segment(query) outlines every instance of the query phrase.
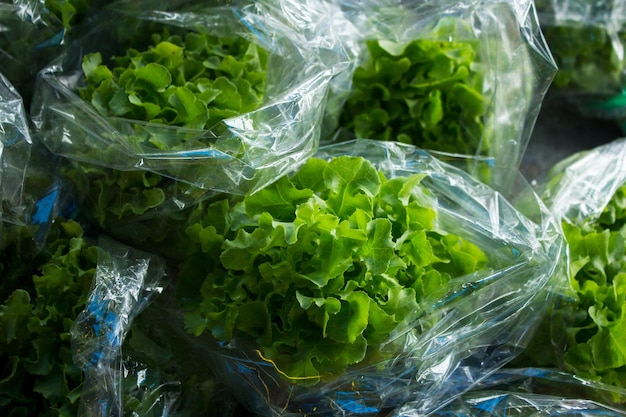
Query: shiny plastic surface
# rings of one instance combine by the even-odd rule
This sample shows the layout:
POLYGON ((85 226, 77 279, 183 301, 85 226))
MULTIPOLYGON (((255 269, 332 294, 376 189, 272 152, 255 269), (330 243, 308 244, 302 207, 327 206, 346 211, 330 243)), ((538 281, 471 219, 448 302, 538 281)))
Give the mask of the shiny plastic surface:
POLYGON ((260 109, 225 120, 211 129, 200 130, 172 127, 124 119, 102 117, 87 103, 80 99, 75 92, 82 82, 80 65, 83 54, 90 51, 115 48, 116 36, 124 36, 114 30, 111 34, 102 28, 86 36, 57 61, 41 71, 33 105, 32 118, 46 145, 55 153, 74 160, 120 170, 147 170, 205 190, 243 194, 255 191, 274 180, 277 176, 291 171, 315 151, 319 139, 320 127, 324 112, 324 103, 333 69, 321 63, 314 48, 300 41, 297 33, 289 26, 269 26, 268 17, 253 6, 222 6, 211 4, 189 11, 185 6, 157 9, 158 3, 143 2, 136 10, 134 2, 113 4, 111 10, 118 22, 147 21, 215 34, 240 35, 257 43, 270 51, 265 101, 260 109), (149 144, 150 139, 156 137, 160 140, 185 145, 176 151, 163 150, 149 144))
MULTIPOLYGON (((491 372, 505 364, 522 350, 553 294, 555 271, 560 265, 563 246, 555 225, 536 195, 529 189, 519 193, 518 210, 507 199, 454 166, 442 162, 422 150, 406 145, 359 139, 354 141, 322 147, 315 156, 328 160, 341 155, 365 156, 389 178, 419 173, 424 174, 423 186, 428 190, 428 200, 437 213, 436 229, 455 234, 474 243, 490 256, 490 268, 452 280, 441 297, 424 301, 424 311, 414 317, 407 316, 406 321, 389 335, 389 346, 403 346, 392 359, 350 367, 345 373, 309 386, 292 382, 245 340, 234 339, 226 343, 216 343, 203 335, 194 343, 201 348, 198 357, 209 362, 217 375, 247 408, 261 415, 330 415, 363 414, 381 412, 387 415, 401 415, 406 409, 422 414, 431 412, 468 390, 491 372), (463 369, 480 364, 480 372, 470 375, 463 369)), ((171 317, 182 313, 173 311, 171 317)))
MULTIPOLYGON (((391 41, 404 44, 417 39, 451 42, 473 46, 476 54, 470 70, 482 80, 478 90, 485 101, 483 112, 479 119, 483 129, 478 135, 466 126, 468 136, 478 136, 478 140, 469 152, 424 146, 417 137, 411 138, 413 144, 424 148, 492 157, 496 166, 510 168, 509 175, 502 171, 500 177, 482 178, 497 189, 504 188, 514 175, 514 169, 519 165, 540 108, 541 101, 556 71, 556 66, 540 31, 533 1, 436 1, 402 2, 388 0, 380 1, 348 1, 336 0, 331 2, 342 10, 341 14, 337 13, 337 27, 346 28, 336 34, 340 48, 353 62, 353 69, 367 60, 366 41, 374 39, 391 41)), ((333 92, 344 99, 351 93, 352 83, 343 83, 343 90, 333 92)))

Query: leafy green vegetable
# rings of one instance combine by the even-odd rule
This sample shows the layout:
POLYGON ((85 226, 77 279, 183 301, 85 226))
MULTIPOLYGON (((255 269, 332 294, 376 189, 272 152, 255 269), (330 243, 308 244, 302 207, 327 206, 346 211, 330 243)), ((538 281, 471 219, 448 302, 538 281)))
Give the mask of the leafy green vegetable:
POLYGON ((78 37, 90 17, 107 4, 109 0, 14 0, 16 1, 0 2, 0 60, 2 64, 2 73, 10 80, 20 93, 28 107, 35 83, 37 72, 59 55, 70 40, 78 37))
POLYGON ((585 1, 576 6, 564 4, 558 1, 541 1, 536 4, 537 10, 544 35, 558 68, 552 86, 561 91, 567 90, 595 94, 615 94, 621 91, 625 83, 626 61, 623 56, 626 43, 626 32, 620 9, 611 3, 596 3, 585 1))
MULTIPOLYGON (((81 393, 82 371, 73 364, 70 335, 73 319, 84 306, 97 261, 95 247, 88 245, 82 236, 82 228, 72 220, 56 226, 50 234, 50 240, 43 253, 36 257, 43 261, 30 278, 25 270, 21 282, 13 288, 4 288, 2 294, 10 293, 0 306, 0 356, 4 364, 0 376, 0 408, 6 416, 38 415, 43 416, 72 416, 77 414, 78 399, 81 393)), ((26 256, 22 261, 30 261, 26 256)))
POLYGON ((86 0, 44 0, 43 2, 45 7, 61 20, 64 28, 71 29, 76 20, 86 15, 90 7, 94 9, 96 5, 101 6, 105 2, 102 0, 98 1, 98 0, 90 2, 86 0))
MULTIPOLYGON (((626 388, 626 219, 626 184, 618 189, 599 217, 587 219, 579 224, 573 224, 565 220, 561 223, 569 248, 569 269, 574 299, 569 296, 561 301, 552 309, 551 316, 545 320, 530 344, 527 352, 515 362, 515 366, 529 366, 558 367, 586 379, 626 388)), ((623 402, 623 398, 616 400, 623 402)))
POLYGON ((185 312, 185 325, 188 332, 198 336, 208 331, 221 342, 239 338, 255 342, 263 358, 271 362, 284 377, 296 383, 311 384, 342 373, 349 366, 380 357, 382 344, 389 341, 390 333, 408 324, 435 299, 444 294, 450 279, 481 269, 488 263, 487 255, 470 242, 435 229, 436 211, 428 204, 430 197, 421 183, 424 175, 388 179, 364 158, 344 156, 327 161, 312 158, 291 177, 282 177, 273 184, 250 196, 213 202, 190 216, 186 234, 196 247, 181 267, 177 291, 185 312))
MULTIPOLYGON (((90 102, 103 116, 112 116, 195 129, 210 128, 221 120, 254 110, 262 103, 264 91, 267 51, 241 37, 224 38, 196 32, 188 32, 185 36, 171 35, 166 31, 162 34, 153 34, 153 45, 142 51, 131 48, 123 56, 113 57, 110 66, 103 65, 100 53, 84 55, 82 68, 86 78, 86 86, 80 90, 81 97, 90 102)), ((157 143, 152 144, 161 149, 176 149, 171 144, 157 143)))
POLYGON ((486 107, 486 100, 482 93, 482 76, 473 67, 477 52, 472 42, 417 39, 405 44, 381 40, 367 40, 368 55, 361 66, 355 70, 353 77, 353 89, 346 102, 340 117, 340 126, 349 130, 358 138, 386 140, 396 140, 429 149, 467 154, 486 153, 487 149, 479 149, 483 132, 483 117, 486 107))
MULTIPOLYGON (((164 126, 176 126, 184 129, 160 130, 138 127, 130 134, 124 133, 124 137, 133 149, 149 148, 167 152, 197 147, 188 141, 206 140, 209 135, 192 134, 185 128, 198 129, 211 128, 222 119, 254 110, 262 103, 264 90, 267 51, 241 37, 224 38, 185 30, 171 34, 168 30, 152 34, 150 46, 142 50, 135 44, 121 56, 110 58, 110 66, 103 65, 100 53, 85 55, 82 65, 87 83, 80 91, 81 96, 92 103, 102 115, 138 120, 164 126)), ((171 235, 175 229, 155 224, 178 221, 176 212, 211 193, 185 183, 143 170, 123 171, 117 169, 116 151, 96 155, 108 168, 81 163, 70 164, 63 170, 64 176, 74 184, 83 213, 109 233, 127 243, 176 257, 175 253, 184 250, 171 235)), ((203 143, 203 148, 211 144, 203 143)))
POLYGON ((571 282, 578 295, 577 303, 573 308, 566 330, 567 340, 564 362, 566 368, 580 376, 626 388, 626 248, 625 244, 626 232, 626 186, 622 186, 616 193, 599 218, 595 221, 590 220, 580 225, 574 225, 564 222, 563 227, 570 249, 570 270, 572 278, 571 282))
MULTIPOLYGON (((2 238, 0 294, 0 358, 3 364, 0 368, 0 413, 9 417, 36 416, 72 417, 78 414, 79 402, 85 393, 83 385, 84 373, 76 364, 70 332, 80 314, 86 307, 98 260, 98 247, 90 243, 79 223, 71 220, 60 220, 54 223, 42 248, 35 245, 33 227, 11 225, 3 229, 2 238)), ((120 391, 110 392, 112 396, 120 395, 125 415, 138 415, 146 417, 163 415, 163 407, 173 407, 183 415, 214 415, 234 406, 233 400, 217 383, 212 371, 187 355, 192 344, 174 330, 175 322, 164 324, 162 318, 164 313, 160 303, 154 303, 132 325, 122 348, 124 369, 120 391)))
POLYGON ((170 260, 184 260, 187 249, 187 239, 183 231, 187 216, 195 203, 210 194, 206 191, 147 171, 122 171, 86 164, 69 164, 62 169, 62 173, 76 189, 72 192, 77 196, 80 220, 99 228, 103 232, 128 245, 159 254, 170 260))
MULTIPOLYGON (((624 72, 626 68, 626 61, 618 56, 621 51, 616 51, 615 43, 605 27, 569 23, 561 25, 545 25, 545 36, 558 68, 553 84, 558 89, 563 90, 567 89, 593 93, 618 93, 624 85, 624 72)), ((620 36, 622 45, 626 44, 626 31, 621 31, 620 36)))

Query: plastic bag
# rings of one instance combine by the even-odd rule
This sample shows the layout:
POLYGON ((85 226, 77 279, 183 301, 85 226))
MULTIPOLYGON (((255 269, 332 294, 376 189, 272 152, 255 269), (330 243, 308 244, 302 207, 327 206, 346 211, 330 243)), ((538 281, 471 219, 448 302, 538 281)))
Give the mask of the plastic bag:
POLYGON ((0 73, 0 159, 2 167, 0 181, 2 204, 1 212, 3 221, 16 221, 22 223, 26 222, 25 210, 22 199, 25 171, 30 158, 32 144, 25 111, 21 97, 8 80, 0 73))
POLYGON ((510 417, 517 416, 551 417, 556 416, 587 417, 600 415, 610 417, 620 417, 626 415, 624 411, 583 399, 564 399, 558 396, 553 396, 496 391, 488 391, 484 392, 473 392, 460 398, 444 408, 432 414, 434 416, 462 415, 467 417, 490 416, 510 417))
MULTIPOLYGON (((121 391, 122 363, 121 349, 128 330, 129 324, 140 311, 158 294, 162 291, 162 279, 165 272, 164 266, 158 259, 136 251, 104 238, 100 238, 98 245, 98 262, 94 277, 93 287, 86 302, 84 311, 76 318, 72 330, 72 346, 75 363, 83 369, 84 375, 79 415, 105 416, 119 415, 124 408, 118 395, 121 391)), ((157 399, 161 401, 165 409, 171 407, 168 389, 164 385, 158 392, 157 399)))
POLYGON ((624 185, 626 181, 626 140, 620 139, 605 145, 573 155, 554 167, 545 183, 538 186, 547 206, 559 223, 568 247, 567 268, 564 272, 569 283, 556 298, 547 318, 524 354, 516 361, 516 366, 554 367, 575 375, 579 380, 604 383, 616 387, 615 392, 622 392, 615 401, 623 404, 626 385, 623 363, 626 359, 621 352, 623 345, 619 338, 624 336, 624 288, 623 283, 624 271, 623 217, 624 185))
POLYGON ((2 201, 0 209, 0 221, 6 227, 10 224, 22 226, 31 225, 37 229, 38 239, 45 239, 45 229, 56 216, 71 209, 71 203, 63 190, 63 185, 57 174, 58 163, 32 134, 21 96, 4 76, 0 74, 0 197, 2 201))
POLYGON ((480 391, 493 390, 507 391, 512 393, 545 395, 551 397, 558 397, 562 399, 583 400, 610 407, 621 412, 626 412, 623 407, 624 391, 620 388, 595 381, 586 380, 569 373, 552 368, 512 368, 502 368, 482 381, 475 389, 480 391))
MULTIPOLYGON (((408 145, 365 140, 358 140, 321 148, 316 155, 323 160, 333 160, 341 155, 362 156, 369 160, 389 178, 399 178, 418 173, 423 174, 422 185, 426 191, 417 198, 424 203, 432 204, 437 214, 435 228, 443 233, 455 234, 475 245, 490 256, 490 265, 469 275, 456 277, 423 298, 419 308, 406 313, 395 328, 385 330, 381 350, 373 344, 366 362, 349 366, 344 373, 338 366, 335 376, 324 376, 318 383, 309 383, 317 377, 295 377, 282 367, 285 362, 267 357, 255 343, 242 336, 219 342, 201 330, 227 312, 215 312, 204 316, 194 310, 210 303, 210 298, 237 299, 233 293, 247 288, 254 294, 255 286, 245 279, 245 272, 237 279, 225 278, 223 288, 204 287, 203 279, 213 276, 211 269, 216 258, 237 268, 237 263, 264 262, 235 254, 239 244, 226 245, 236 251, 221 255, 221 249, 213 247, 225 220, 190 216, 186 229, 197 247, 180 266, 175 288, 163 294, 168 313, 160 314, 190 333, 195 358, 201 363, 208 363, 219 379, 252 412, 262 415, 337 415, 385 412, 393 415, 406 407, 425 413, 432 411, 461 394, 482 378, 509 361, 524 348, 538 318, 550 302, 553 273, 562 258, 562 241, 544 207, 530 189, 521 205, 530 217, 525 217, 502 196, 457 168, 441 162, 425 152, 408 145), (465 366, 479 365, 483 373, 470 383, 463 371, 465 366), (466 384, 449 384, 455 377, 466 384), (209 298, 200 301, 201 294, 209 298)), ((250 332, 263 321, 263 314, 253 312, 260 300, 233 309, 242 315, 241 324, 250 332)), ((252 246, 262 246, 266 240, 250 229, 238 233, 243 240, 249 232, 252 246)), ((225 200, 218 200, 215 204, 200 209, 201 214, 219 215, 225 200)), ((272 223, 267 218, 261 223, 291 230, 289 225, 276 218, 272 223)), ((251 196, 261 201, 274 201, 265 190, 251 196)), ((268 306, 292 305, 294 301, 287 299, 281 302, 267 300, 268 306)), ((261 270, 274 269, 278 276, 283 263, 272 266, 256 265, 261 270)), ((399 309, 411 309, 411 302, 397 300, 399 309)), ((307 305, 306 290, 297 299, 307 305)), ((288 189, 281 188, 287 201, 292 195, 288 189)), ((215 271, 216 286, 224 278, 215 271)), ((319 176, 305 176, 315 183, 319 176)), ((234 211, 232 221, 243 215, 234 211)), ((284 181, 278 180, 277 187, 283 187, 284 181)), ((337 347, 330 344, 326 347, 331 351, 337 347)), ((286 290, 276 290, 276 296, 286 290)), ((332 252, 324 257, 333 258, 332 252)))
POLYGON ((554 80, 554 88, 558 91, 567 91, 571 93, 601 94, 608 95, 619 93, 624 86, 626 65, 624 45, 626 40, 626 9, 623 2, 610 0, 595 2, 584 0, 543 0, 536 3, 541 26, 544 31, 547 42, 559 68, 554 80))
MULTIPOLYGON (((414 144, 422 148, 453 153, 493 157, 495 165, 514 170, 520 163, 541 105, 541 101, 557 69, 540 32, 532 1, 435 1, 417 2, 375 1, 331 1, 344 12, 337 16, 337 27, 349 21, 349 28, 337 34, 343 38, 337 42, 354 62, 352 82, 344 83, 342 112, 338 117, 339 130, 333 139, 356 138, 395 140, 414 144)), ((504 177, 482 179, 499 189, 505 189, 514 172, 504 177)))
POLYGON ((585 116, 617 122, 620 126, 626 119, 626 105, 623 91, 626 86, 626 7, 622 1, 609 0, 598 2, 583 0, 545 0, 536 3, 540 21, 547 42, 559 68, 551 89, 551 95, 566 98, 573 107, 585 116))
POLYGON ((53 152, 75 160, 117 170, 152 172, 181 182, 186 191, 177 190, 171 199, 179 206, 196 202, 203 190, 222 191, 239 194, 252 192, 271 182, 279 175, 290 171, 315 151, 319 137, 319 128, 332 69, 321 66, 315 52, 299 41, 297 34, 287 27, 268 27, 265 16, 256 12, 254 5, 223 7, 212 4, 193 8, 187 4, 158 9, 158 3, 141 3, 139 11, 133 10, 134 2, 122 3, 110 7, 114 17, 121 25, 101 27, 87 36, 67 54, 41 72, 33 112, 33 119, 47 145, 53 152), (233 117, 229 117, 212 127, 204 129, 175 127, 99 115, 93 107, 79 98, 76 89, 85 84, 81 75, 81 62, 85 53, 100 51, 105 58, 111 54, 124 54, 126 46, 147 47, 138 38, 148 38, 155 25, 160 32, 166 26, 172 33, 200 31, 217 36, 240 36, 264 48, 269 52, 265 95, 261 108, 233 117), (114 30, 124 26, 124 31, 114 30))
POLYGON ((37 72, 60 54, 71 40, 79 35, 82 29, 87 26, 89 21, 106 2, 99 0, 95 0, 88 2, 81 0, 70 0, 61 2, 45 0, 1 0, 0 5, 0 61, 2 65, 1 71, 13 84, 23 98, 29 109, 37 72))
POLYGON ((164 318, 168 311, 167 299, 161 294, 168 291, 168 281, 165 277, 165 266, 158 257, 124 246, 104 236, 98 240, 98 263, 85 308, 77 317, 72 328, 72 341, 74 360, 83 370, 85 379, 81 390, 79 416, 104 416, 132 415, 140 417, 174 416, 178 417, 203 415, 230 416, 239 409, 236 402, 215 377, 211 368, 198 361, 190 337, 173 325, 177 323, 175 317, 164 318))
MULTIPOLYGON (((601 383, 583 380, 572 375, 552 369, 532 368, 504 368, 492 374, 475 386, 473 390, 433 413, 434 416, 453 415, 480 416, 485 415, 508 416, 526 415, 539 416, 578 416, 583 417, 600 415, 605 416, 625 416, 626 411, 623 407, 616 404, 620 394, 619 389, 601 383)), ((475 369, 467 369, 468 374, 479 372, 475 369)))
POLYGON ((60 21, 56 20, 55 16, 45 14, 46 19, 40 15, 34 16, 18 4, 12 4, 8 2, 0 2, 0 61, 2 65, 1 71, 10 81, 27 103, 30 103, 34 82, 37 72, 41 69, 60 52, 60 45, 63 38, 63 29, 60 21))

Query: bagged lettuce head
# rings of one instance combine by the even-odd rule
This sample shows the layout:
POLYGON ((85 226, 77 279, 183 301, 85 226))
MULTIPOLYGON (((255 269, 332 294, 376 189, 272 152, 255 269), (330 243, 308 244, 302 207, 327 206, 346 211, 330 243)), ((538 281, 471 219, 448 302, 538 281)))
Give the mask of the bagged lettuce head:
POLYGON ((393 409, 408 401, 421 410, 429 410, 458 393, 447 381, 463 377, 462 366, 475 361, 482 363, 487 371, 501 365, 522 349, 533 322, 538 300, 543 300, 560 250, 559 236, 548 226, 545 231, 520 213, 501 196, 463 172, 409 146, 362 139, 324 148, 294 173, 249 196, 226 198, 204 203, 189 217, 186 233, 193 244, 179 270, 176 288, 186 331, 207 343, 207 358, 245 405, 261 414, 283 409, 293 412, 313 412, 393 409))

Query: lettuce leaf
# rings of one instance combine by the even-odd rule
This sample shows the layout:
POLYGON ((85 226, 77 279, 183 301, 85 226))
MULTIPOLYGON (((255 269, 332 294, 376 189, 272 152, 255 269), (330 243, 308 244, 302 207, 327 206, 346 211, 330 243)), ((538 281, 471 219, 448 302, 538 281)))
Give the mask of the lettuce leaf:
MULTIPOLYGON (((112 58, 106 66, 99 52, 84 55, 82 67, 86 83, 79 91, 82 98, 90 103, 104 116, 112 116, 195 129, 211 128, 222 119, 252 111, 262 103, 264 93, 267 51, 240 37, 225 38, 196 32, 189 32, 184 35, 172 35, 166 30, 163 34, 153 34, 153 44, 142 51, 130 48, 123 55, 112 58)), ((153 145, 160 149, 176 149, 171 144, 153 139, 153 145)))
POLYGON ((207 332, 220 341, 243 338, 257 345, 263 357, 272 362, 283 376, 295 383, 310 384, 340 374, 350 366, 367 360, 368 355, 380 355, 379 348, 394 330, 407 325, 435 298, 442 295, 450 279, 484 268, 489 259, 478 247, 458 237, 435 230, 436 211, 428 204, 428 192, 422 186, 423 175, 387 179, 365 158, 345 156, 329 160, 311 159, 291 177, 282 177, 263 190, 252 195, 214 202, 194 215, 186 230, 195 248, 181 268, 177 284, 178 297, 184 309, 186 331, 197 336, 207 332))
MULTIPOLYGON (((32 267, 32 277, 24 269, 21 281, 0 304, 0 356, 4 365, 0 377, 0 410, 12 410, 7 415, 71 416, 77 413, 83 378, 82 371, 73 363, 70 331, 74 319, 85 305, 97 261, 96 249, 83 238, 83 231, 79 224, 73 221, 67 221, 55 225, 42 253, 36 255, 24 253, 21 262, 42 262, 32 267)), ((2 293, 8 292, 6 287, 2 293)))
POLYGON ((571 307, 572 311, 571 319, 566 323, 567 347, 564 354, 564 363, 567 369, 581 376, 626 388, 626 264, 625 260, 626 214, 626 187, 622 186, 613 197, 598 219, 590 219, 580 225, 574 225, 564 222, 563 229, 570 248, 572 285, 578 296, 577 304, 571 307))
MULTIPOLYGON (((575 297, 568 296, 553 307, 551 314, 544 322, 531 342, 526 352, 515 362, 515 366, 529 366, 558 367, 574 374, 578 377, 625 388, 626 384, 626 222, 626 185, 619 188, 599 217, 589 218, 578 224, 563 220, 562 226, 570 254, 569 262, 570 282, 575 297)), ((621 397, 610 400, 624 402, 621 397)))
POLYGON ((366 42, 367 54, 361 66, 355 70, 352 81, 352 91, 348 97, 340 116, 340 126, 352 132, 356 138, 395 140, 434 150, 467 154, 488 153, 481 139, 484 130, 483 117, 487 107, 486 99, 482 94, 482 75, 474 69, 473 63, 477 58, 474 43, 467 41, 449 41, 425 39, 417 39, 405 44, 383 40, 370 40, 366 42))

